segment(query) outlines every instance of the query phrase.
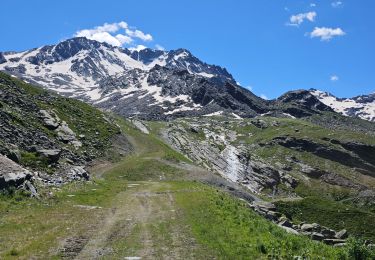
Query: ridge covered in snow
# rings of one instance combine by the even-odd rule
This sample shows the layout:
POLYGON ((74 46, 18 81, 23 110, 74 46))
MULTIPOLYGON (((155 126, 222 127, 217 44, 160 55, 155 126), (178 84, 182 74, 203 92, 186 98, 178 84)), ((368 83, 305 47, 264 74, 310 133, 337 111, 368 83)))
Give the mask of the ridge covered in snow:
POLYGON ((329 93, 314 89, 312 89, 309 91, 321 101, 321 102, 330 107, 336 112, 340 113, 346 116, 357 117, 366 120, 370 121, 375 122, 375 93, 367 95, 363 95, 351 98, 338 98, 333 95, 329 93))
POLYGON ((150 83, 149 75, 151 70, 156 67, 170 68, 179 71, 185 71, 193 76, 204 78, 213 82, 234 82, 233 78, 225 69, 218 66, 206 64, 195 57, 188 51, 184 49, 168 51, 155 50, 146 48, 141 50, 126 49, 80 37, 67 40, 55 45, 45 46, 22 52, 6 52, 0 53, 0 70, 29 82, 57 92, 57 93, 107 107, 106 103, 110 100, 127 100, 136 98, 141 99, 148 98, 149 105, 161 104, 165 102, 178 103, 180 107, 170 110, 166 110, 164 114, 172 114, 181 111, 195 110, 201 108, 199 104, 193 102, 191 98, 185 94, 173 93, 165 93, 160 86, 159 82, 150 83))

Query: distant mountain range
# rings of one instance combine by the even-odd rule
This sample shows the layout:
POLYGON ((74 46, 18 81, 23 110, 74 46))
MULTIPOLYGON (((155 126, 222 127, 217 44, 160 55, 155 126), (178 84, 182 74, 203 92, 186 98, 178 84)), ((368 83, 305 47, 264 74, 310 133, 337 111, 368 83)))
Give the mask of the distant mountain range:
POLYGON ((315 96, 323 103, 328 106, 330 106, 333 110, 346 116, 357 117, 370 121, 375 122, 375 93, 367 95, 363 95, 351 98, 338 98, 331 94, 327 92, 320 91, 315 89, 310 89, 310 92, 315 96))
POLYGON ((261 114, 276 114, 280 116, 295 117, 305 116, 324 111, 335 111, 347 116, 354 116, 371 121, 375 120, 375 107, 374 94, 348 99, 339 99, 329 94, 316 90, 301 90, 288 92, 276 100, 268 101, 257 96, 248 90, 238 85, 232 75, 224 68, 203 62, 184 49, 165 51, 149 49, 135 50, 117 47, 84 38, 73 38, 54 45, 49 45, 22 52, 6 52, 0 53, 0 70, 29 82, 57 92, 63 95, 79 99, 93 104, 98 107, 110 110, 125 116, 134 116, 147 119, 164 119, 183 116, 208 115, 222 113, 232 115, 236 117, 251 117, 261 114))

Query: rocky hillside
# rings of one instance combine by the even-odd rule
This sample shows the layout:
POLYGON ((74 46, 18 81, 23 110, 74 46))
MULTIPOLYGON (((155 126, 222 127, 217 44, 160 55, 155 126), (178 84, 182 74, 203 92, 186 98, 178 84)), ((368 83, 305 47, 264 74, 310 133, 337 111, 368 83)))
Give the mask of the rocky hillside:
POLYGON ((100 111, 82 102, 76 100, 64 98, 31 85, 0 72, 0 140, 1 168, 9 167, 16 170, 8 172, 7 176, 1 173, 0 182, 0 188, 14 184, 19 185, 24 179, 35 178, 49 185, 58 185, 70 180, 88 178, 85 166, 94 159, 103 156, 119 133, 118 127, 113 123, 100 111))

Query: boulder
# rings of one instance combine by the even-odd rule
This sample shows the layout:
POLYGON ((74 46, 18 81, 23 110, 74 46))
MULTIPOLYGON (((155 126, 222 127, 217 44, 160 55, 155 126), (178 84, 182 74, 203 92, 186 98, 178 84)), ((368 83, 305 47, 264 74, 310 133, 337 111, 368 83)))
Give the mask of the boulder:
POLYGON ((27 180, 31 179, 32 175, 29 171, 25 169, 18 164, 13 161, 2 155, 0 155, 0 189, 4 189, 14 186, 12 187, 17 187, 21 185, 27 180))
POLYGON ((312 231, 316 232, 320 232, 321 228, 319 224, 315 223, 311 224, 302 224, 301 227, 300 227, 302 231, 306 231, 310 232, 312 231))
POLYGON ((300 227, 301 230, 304 231, 312 231, 314 227, 312 224, 302 224, 300 227))
POLYGON ((282 221, 278 223, 278 225, 286 227, 292 228, 293 224, 288 220, 282 220, 282 221))
POLYGON ((39 113, 41 118, 43 119, 44 123, 44 124, 48 129, 53 130, 57 129, 59 126, 60 120, 57 116, 57 115, 53 113, 53 116, 48 112, 45 110, 40 110, 39 113))
POLYGON ((79 166, 73 166, 67 170, 66 173, 69 178, 69 179, 74 180, 78 180, 83 179, 88 180, 89 178, 89 176, 87 172, 84 168, 85 167, 79 166))
POLYGON ((54 163, 58 161, 60 157, 61 153, 61 150, 59 149, 37 149, 36 152, 40 155, 47 158, 50 161, 48 162, 54 163))
POLYGON ((344 229, 336 233, 335 238, 340 239, 344 239, 348 237, 348 234, 346 229, 344 229))
POLYGON ((336 232, 334 230, 326 228, 322 228, 321 233, 322 234, 323 234, 325 238, 335 238, 336 232))
POLYGON ((279 224, 280 227, 284 229, 287 233, 295 234, 296 235, 300 235, 298 231, 297 231, 292 228, 284 226, 282 226, 279 224))
POLYGON ((324 235, 321 235, 323 234, 316 232, 311 233, 311 236, 310 236, 312 240, 322 241, 324 239, 324 235))
POLYGON ((69 128, 68 124, 64 121, 62 121, 62 122, 58 128, 56 130, 58 136, 60 140, 66 143, 68 143, 72 141, 75 141, 76 139, 75 133, 69 128))

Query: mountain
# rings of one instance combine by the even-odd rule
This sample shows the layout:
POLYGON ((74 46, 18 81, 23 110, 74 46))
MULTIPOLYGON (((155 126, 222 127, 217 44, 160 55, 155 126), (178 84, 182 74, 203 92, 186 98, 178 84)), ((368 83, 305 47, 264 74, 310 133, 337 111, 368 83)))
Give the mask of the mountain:
POLYGON ((54 91, 65 96, 75 98, 127 117, 135 117, 144 119, 163 120, 179 117, 224 114, 239 118, 246 118, 261 115, 272 115, 280 117, 304 117, 327 112, 337 112, 347 116, 352 116, 371 121, 375 121, 375 107, 374 94, 347 99, 339 99, 329 94, 316 90, 307 91, 303 90, 290 91, 275 100, 268 101, 256 96, 250 91, 238 85, 232 75, 224 68, 203 62, 186 49, 181 49, 166 51, 149 49, 137 50, 118 47, 79 37, 66 40, 54 45, 45 46, 22 52, 6 52, 0 53, 0 70, 29 82, 54 91))
POLYGON ((340 113, 346 116, 354 117, 358 117, 362 119, 370 121, 375 122, 375 93, 367 95, 362 95, 351 98, 338 98, 333 95, 329 93, 314 89, 310 89, 311 94, 317 97, 321 102, 330 107, 336 112, 340 113))
POLYGON ((46 46, 23 52, 6 52, 1 54, 0 70, 21 78, 28 82, 40 85, 63 95, 80 99, 94 104, 100 107, 116 110, 123 114, 129 115, 129 109, 134 114, 150 111, 159 115, 170 115, 182 111, 201 110, 202 106, 214 100, 206 100, 210 97, 209 93, 199 100, 196 96, 203 94, 200 86, 208 85, 207 89, 217 84, 225 91, 225 84, 235 84, 233 77, 224 69, 218 66, 206 64, 195 57, 188 51, 184 49, 165 51, 146 49, 138 51, 116 47, 83 38, 73 38, 54 45, 46 46))
MULTIPOLYGON (((210 65, 201 61, 185 49, 166 51, 147 49, 139 50, 124 49, 84 38, 73 38, 54 45, 46 46, 22 52, 5 52, 1 54, 0 70, 5 72, 63 95, 79 99, 104 109, 113 111, 121 115, 129 117, 134 116, 145 119, 164 119, 185 116, 193 116, 217 114, 227 114, 236 117, 253 117, 257 115, 270 113, 281 114, 279 110, 286 115, 296 117, 311 115, 321 108, 327 109, 322 103, 309 108, 305 106, 311 103, 291 102, 287 99, 274 101, 268 101, 256 96, 248 90, 238 85, 232 76, 227 70, 215 65, 210 65)), ((318 99, 313 102, 320 103, 318 99)))

